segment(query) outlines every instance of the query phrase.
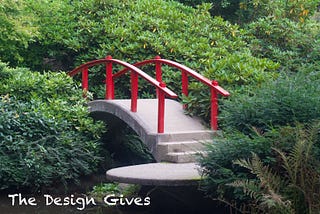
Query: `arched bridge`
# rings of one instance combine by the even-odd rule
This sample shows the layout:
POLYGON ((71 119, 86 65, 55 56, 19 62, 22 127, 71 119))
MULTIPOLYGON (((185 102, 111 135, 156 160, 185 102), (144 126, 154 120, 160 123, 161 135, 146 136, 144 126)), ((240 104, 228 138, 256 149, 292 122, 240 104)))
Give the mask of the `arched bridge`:
POLYGON ((218 94, 229 97, 229 93, 218 85, 217 81, 211 81, 193 70, 176 62, 158 57, 133 64, 133 65, 113 58, 109 56, 104 59, 93 60, 82 65, 76 68, 69 73, 70 77, 82 72, 82 86, 84 93, 84 97, 89 89, 88 82, 89 68, 101 64, 105 64, 106 68, 106 91, 104 100, 96 100, 89 102, 89 110, 93 117, 113 123, 124 121, 141 137, 142 141, 146 144, 157 161, 180 162, 194 162, 194 154, 203 151, 203 142, 210 140, 218 127, 218 123, 217 119, 218 113, 218 94), (200 119, 196 117, 190 117, 184 113, 184 106, 175 100, 178 96, 166 86, 162 79, 162 65, 166 65, 174 67, 181 71, 182 85, 182 93, 188 97, 188 77, 192 77, 197 80, 208 86, 211 93, 211 130, 205 127, 200 119), (114 99, 114 85, 115 79, 122 76, 130 71, 131 79, 131 99, 114 99), (156 88, 157 99, 138 99, 138 78, 140 77, 144 79, 156 88), (138 67, 154 63, 156 72, 156 79, 150 76, 138 67), (113 64, 121 65, 125 68, 115 73, 113 73, 113 64))

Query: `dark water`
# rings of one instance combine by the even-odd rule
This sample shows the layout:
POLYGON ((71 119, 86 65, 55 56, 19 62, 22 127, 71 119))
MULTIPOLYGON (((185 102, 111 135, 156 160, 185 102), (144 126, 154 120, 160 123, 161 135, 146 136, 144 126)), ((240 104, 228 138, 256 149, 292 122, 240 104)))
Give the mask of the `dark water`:
POLYGON ((227 213, 227 209, 218 206, 210 199, 204 198, 203 194, 196 189, 196 187, 162 187, 146 186, 142 188, 139 196, 142 200, 149 196, 151 202, 144 206, 130 205, 107 206, 103 201, 95 200, 95 205, 90 201, 84 206, 80 203, 86 199, 86 196, 79 194, 70 194, 62 196, 56 196, 43 194, 35 196, 22 194, 19 201, 19 195, 15 197, 14 205, 12 205, 13 201, 13 196, 9 197, 9 194, 2 194, 0 197, 0 213, 7 214, 67 214, 76 213, 101 214, 180 214, 219 213, 227 213), (56 204, 52 200, 59 197, 63 198, 68 198, 70 203, 72 197, 74 204, 73 206, 61 205, 58 200, 56 204), (77 198, 79 203, 75 203, 77 198), (25 205, 26 202, 30 205, 25 205), (34 203, 38 204, 33 206, 34 203))

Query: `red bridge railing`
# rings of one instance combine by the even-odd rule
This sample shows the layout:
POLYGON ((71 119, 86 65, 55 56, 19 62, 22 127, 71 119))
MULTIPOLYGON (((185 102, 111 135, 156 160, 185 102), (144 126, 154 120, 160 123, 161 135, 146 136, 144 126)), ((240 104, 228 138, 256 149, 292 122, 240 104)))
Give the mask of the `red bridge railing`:
POLYGON ((158 102, 158 133, 164 133, 164 119, 165 101, 165 97, 175 98, 179 97, 176 94, 166 87, 166 85, 162 80, 162 64, 177 68, 181 71, 182 85, 182 93, 186 96, 188 96, 188 88, 189 82, 188 77, 191 76, 205 85, 209 86, 211 94, 211 129, 216 130, 218 129, 218 94, 225 96, 230 96, 229 92, 219 86, 217 81, 206 78, 195 71, 185 66, 173 61, 165 59, 162 59, 158 56, 153 59, 151 59, 136 63, 132 65, 120 60, 114 59, 110 56, 108 56, 104 59, 94 60, 86 63, 69 72, 70 77, 82 72, 82 87, 84 92, 88 91, 88 72, 90 67, 101 64, 106 64, 106 88, 105 99, 114 99, 114 80, 128 72, 131 72, 131 112, 137 112, 138 86, 138 76, 142 77, 157 88, 158 102), (138 68, 139 67, 148 64, 155 64, 156 76, 156 80, 138 68), (126 68, 114 74, 113 74, 113 63, 121 65, 126 68))
POLYGON ((165 97, 175 98, 179 97, 173 92, 167 88, 165 83, 157 80, 153 78, 138 68, 128 63, 124 62, 120 60, 114 59, 110 56, 108 56, 104 59, 100 59, 91 61, 84 64, 76 68, 69 73, 70 76, 73 76, 79 73, 82 73, 82 87, 84 92, 88 91, 88 73, 90 67, 101 64, 106 64, 106 88, 105 99, 114 99, 114 79, 122 75, 114 75, 112 69, 113 63, 121 65, 127 69, 121 74, 123 74, 129 71, 131 72, 131 111, 136 113, 137 109, 138 89, 138 78, 139 76, 143 78, 157 88, 158 94, 158 133, 164 133, 164 121, 165 101, 165 97))
MULTIPOLYGON (((151 59, 140 62, 133 64, 136 67, 140 67, 144 65, 151 64, 155 64, 156 76, 156 81, 162 82, 162 67, 161 69, 162 63, 178 69, 181 71, 182 85, 182 93, 186 96, 188 96, 188 84, 189 86, 188 76, 192 77, 204 84, 210 87, 211 95, 211 122, 210 120, 211 129, 216 130, 218 129, 218 94, 225 96, 230 96, 229 92, 224 89, 220 87, 217 81, 213 80, 212 81, 193 70, 185 66, 173 61, 165 59, 161 59, 158 55, 153 59, 151 59)), ((120 76, 124 74, 129 70, 126 68, 113 75, 115 78, 120 76)))

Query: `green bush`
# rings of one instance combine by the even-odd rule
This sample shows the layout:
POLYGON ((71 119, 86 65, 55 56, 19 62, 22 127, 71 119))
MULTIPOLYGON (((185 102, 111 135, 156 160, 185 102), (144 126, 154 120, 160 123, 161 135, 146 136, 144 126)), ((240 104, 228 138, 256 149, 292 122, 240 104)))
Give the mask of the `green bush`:
POLYGON ((295 126, 285 126, 275 127, 267 132, 264 132, 258 129, 252 129, 249 135, 232 129, 225 133, 224 137, 214 139, 214 143, 208 146, 208 151, 207 156, 201 158, 200 163, 204 171, 204 178, 201 184, 201 189, 213 198, 229 205, 234 209, 252 213, 279 213, 271 211, 280 210, 276 208, 277 203, 289 200, 293 203, 289 207, 301 213, 301 208, 305 208, 308 203, 316 205, 314 198, 313 192, 318 194, 318 189, 313 186, 318 184, 318 174, 320 145, 319 126, 319 120, 306 124, 302 124, 296 123, 295 126), (259 162, 255 162, 254 168, 244 167, 244 164, 239 164, 238 160, 257 161, 251 158, 253 153, 255 157, 259 157, 259 162), (292 159, 292 162, 289 161, 289 169, 283 168, 284 160, 281 159, 288 154, 287 160, 292 159), (291 185, 286 181, 293 178, 293 174, 289 175, 288 169, 295 173, 298 179, 290 181, 291 185), (277 183, 272 179, 273 175, 280 176, 277 183), (293 157, 292 152, 303 155, 293 157), (279 157, 279 150, 285 156, 279 157), (308 151, 304 150, 305 146, 310 147, 308 151), (302 146, 300 150, 296 148, 298 145, 302 146), (262 165, 269 168, 261 168, 262 165), (304 155, 309 157, 304 159, 304 155), (307 173, 310 177, 305 176, 307 173), (302 170, 305 174, 301 174, 302 170))
POLYGON ((239 9, 237 12, 238 17, 240 22, 251 22, 259 19, 265 17, 269 17, 275 20, 288 19, 298 22, 303 22, 308 19, 316 12, 318 4, 317 1, 311 0, 293 0, 289 1, 275 0, 256 0, 252 1, 250 0, 246 0, 239 3, 239 9))
POLYGON ((252 158, 248 159, 238 159, 233 163, 250 171, 254 176, 253 178, 248 178, 235 181, 231 184, 233 187, 242 188, 245 194, 249 196, 252 200, 248 207, 255 210, 260 213, 316 213, 319 209, 319 198, 320 194, 319 187, 320 176, 319 171, 320 166, 319 155, 320 124, 319 121, 314 123, 309 124, 305 127, 297 127, 297 138, 289 151, 284 151, 277 148, 273 148, 281 168, 272 166, 272 165, 263 163, 257 154, 253 153, 252 158))
POLYGON ((225 127, 233 128, 245 132, 253 127, 261 129, 265 131, 271 126, 288 125, 292 125, 296 122, 304 123, 320 117, 320 100, 319 96, 320 92, 319 81, 319 72, 308 74, 301 72, 296 75, 284 75, 275 81, 263 84, 261 87, 254 90, 250 89, 248 93, 235 94, 228 100, 224 102, 222 113, 220 116, 222 125, 225 127))
POLYGON ((34 15, 28 11, 27 5, 25 1, 19 1, 1 0, 0 5, 0 60, 8 62, 12 65, 16 65, 23 62, 24 58, 21 53, 21 51, 27 48, 29 43, 34 42, 38 35, 37 28, 34 24, 36 19, 34 15))
POLYGON ((251 151, 260 155, 267 163, 273 163, 274 159, 271 154, 271 149, 272 143, 269 139, 259 135, 255 134, 253 139, 241 133, 236 131, 233 133, 224 133, 224 137, 215 138, 212 144, 208 144, 208 151, 207 155, 202 157, 200 161, 200 165, 204 170, 204 178, 201 184, 201 188, 209 195, 214 198, 220 198, 235 199, 241 201, 248 199, 241 190, 232 188, 226 185, 236 180, 248 178, 248 173, 240 167, 233 165, 233 160, 244 158, 247 158, 251 151))
POLYGON ((49 73, 41 74, 21 68, 11 69, 1 62, 0 67, 0 76, 5 78, 0 80, 0 143, 0 157, 1 161, 0 174, 0 189, 23 189, 28 188, 28 191, 34 191, 40 188, 56 184, 62 184, 66 185, 69 182, 76 182, 81 175, 89 174, 96 170, 100 159, 99 157, 100 147, 98 139, 104 127, 100 124, 94 124, 92 119, 88 116, 88 112, 85 106, 85 101, 81 95, 81 90, 77 89, 71 78, 62 73, 49 73))
POLYGON ((202 4, 210 4, 211 6, 210 12, 212 16, 220 16, 227 20, 232 21, 234 22, 238 20, 239 5, 240 1, 241 0, 177 0, 185 5, 189 5, 194 7, 198 6, 202 4))
POLYGON ((196 6, 205 3, 209 3, 212 5, 212 9, 210 11, 213 16, 221 16, 226 19, 238 23, 248 23, 256 20, 263 17, 271 17, 275 19, 289 18, 290 20, 303 22, 311 17, 316 11, 319 4, 317 1, 311 0, 293 0, 289 1, 275 0, 211 0, 177 0, 187 5, 196 6))
POLYGON ((307 65, 312 66, 314 70, 320 70, 319 64, 320 36, 319 38, 320 31, 319 22, 309 20, 304 23, 298 23, 287 18, 279 19, 273 19, 269 17, 258 19, 258 20, 247 25, 247 28, 253 37, 249 37, 251 49, 254 55, 258 57, 265 57, 277 62, 282 66, 279 68, 288 72, 296 72, 302 69, 307 65))

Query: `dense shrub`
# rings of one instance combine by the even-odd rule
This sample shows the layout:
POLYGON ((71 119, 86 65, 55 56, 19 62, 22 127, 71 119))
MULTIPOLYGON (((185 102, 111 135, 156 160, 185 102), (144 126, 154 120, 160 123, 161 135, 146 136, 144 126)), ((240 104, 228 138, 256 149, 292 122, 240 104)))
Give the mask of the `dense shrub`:
POLYGON ((49 73, 41 74, 21 68, 11 69, 1 62, 0 67, 0 74, 1 78, 0 85, 0 157, 1 161, 0 174, 0 189, 15 188, 27 188, 32 191, 36 189, 54 184, 65 184, 68 182, 75 182, 82 175, 91 173, 97 169, 97 165, 99 161, 99 143, 97 141, 103 127, 102 125, 96 124, 89 118, 87 109, 84 104, 81 94, 81 90, 77 89, 71 78, 62 73, 49 73))
POLYGON ((253 1, 247 0, 239 3, 239 11, 238 9, 239 20, 246 22, 251 22, 263 17, 271 17, 274 19, 289 19, 293 21, 304 22, 305 20, 310 18, 313 13, 317 10, 318 2, 313 0, 293 0, 289 1, 275 0, 257 0, 253 1))
POLYGON ((320 149, 319 120, 308 124, 295 124, 295 126, 287 126, 275 127, 268 132, 263 132, 255 128, 248 136, 233 129, 222 138, 216 138, 213 144, 208 146, 208 152, 207 156, 201 158, 200 163, 204 170, 204 179, 200 187, 211 197, 229 205, 233 208, 242 212, 257 213, 279 213, 281 209, 287 213, 291 213, 287 210, 295 210, 297 214, 309 210, 317 209, 318 203, 316 197, 319 193, 319 189, 317 185, 319 184, 319 153, 320 149))
POLYGON ((208 151, 207 155, 201 158, 200 163, 204 170, 205 179, 203 179, 201 186, 211 197, 218 198, 222 198, 235 199, 241 201, 246 199, 245 195, 237 189, 232 188, 226 185, 238 179, 245 179, 248 175, 245 170, 234 165, 232 161, 241 158, 247 158, 251 151, 260 155, 266 161, 269 163, 275 161, 271 154, 271 150, 272 142, 267 138, 255 134, 253 139, 239 132, 229 133, 225 133, 223 137, 215 138, 213 144, 208 144, 208 151))
POLYGON ((237 21, 238 19, 239 6, 240 0, 177 0, 180 2, 186 5, 190 5, 191 6, 196 7, 202 4, 210 4, 211 6, 210 12, 212 16, 220 16, 227 20, 232 21, 237 21))
POLYGON ((244 194, 250 197, 253 203, 249 203, 249 208, 260 213, 316 213, 319 209, 319 195, 320 197, 319 180, 320 176, 319 171, 320 166, 319 155, 320 123, 319 121, 309 124, 304 127, 300 125, 296 128, 296 135, 297 137, 289 151, 285 151, 277 148, 273 148, 274 152, 279 164, 281 164, 281 168, 270 165, 261 160, 257 154, 253 153, 251 158, 234 160, 234 164, 245 168, 250 171, 250 175, 254 175, 253 179, 249 177, 232 182, 231 186, 243 189, 244 194))
POLYGON ((286 18, 280 19, 274 19, 269 17, 265 17, 249 24, 248 23, 247 29, 252 35, 250 42, 251 49, 254 55, 258 57, 265 57, 277 62, 281 65, 281 69, 287 72, 294 71, 296 72, 302 69, 306 66, 312 66, 314 70, 320 70, 319 64, 320 38, 319 36, 320 32, 319 22, 311 20, 309 20, 304 23, 299 23, 286 18))
POLYGON ((266 83, 256 90, 252 90, 245 94, 234 94, 234 96, 224 102, 223 111, 221 115, 221 121, 224 127, 234 128, 244 132, 254 127, 261 129, 265 131, 271 126, 286 125, 292 125, 296 122, 304 123, 320 117, 320 96, 319 98, 320 91, 319 82, 320 84, 319 72, 309 74, 301 73, 294 75, 284 75, 275 81, 274 82, 266 83))
MULTIPOLYGON (((241 85, 257 86, 266 80, 271 81, 277 77, 277 74, 264 71, 272 71, 277 69, 287 73, 302 71, 306 73, 318 72, 320 70, 319 57, 320 44, 319 35, 320 31, 318 22, 310 19, 311 15, 316 11, 316 1, 310 1, 244 1, 239 4, 240 8, 238 14, 248 15, 246 10, 250 10, 254 16, 251 21, 254 21, 243 25, 247 33, 243 38, 249 43, 251 54, 261 59, 258 61, 252 60, 248 61, 244 55, 247 55, 244 51, 232 53, 220 60, 214 60, 205 68, 205 75, 211 78, 217 78, 222 86, 232 84, 236 87, 228 88, 232 92, 240 91, 242 93, 241 85), (266 58, 265 62, 260 58, 266 58)), ((193 114, 201 116, 208 121, 210 116, 209 113, 209 94, 205 91, 205 87, 197 85, 191 85, 194 90, 189 98, 185 98, 184 101, 188 106, 189 111, 193 114)), ((246 21, 240 17, 240 20, 246 21)), ((240 102, 235 105, 241 105, 240 102)), ((218 1, 213 2, 215 5, 218 1)), ((225 1, 230 3, 232 1, 225 1)), ((299 76, 303 79, 305 77, 299 76)))
POLYGON ((23 62, 24 59, 20 51, 26 48, 30 42, 34 41, 37 35, 38 35, 36 26, 33 24, 36 19, 32 14, 28 12, 27 5, 25 1, 19 1, 1 0, 0 3, 1 4, 0 9, 0 60, 10 62, 13 66, 23 62))
POLYGON ((213 16, 221 16, 226 19, 234 22, 241 23, 246 23, 254 21, 262 17, 271 17, 277 19, 288 18, 291 20, 303 22, 311 17, 311 16, 316 10, 319 3, 313 0, 292 0, 290 1, 274 0, 213 0, 178 0, 178 1, 188 5, 195 6, 205 3, 209 3, 212 5, 212 9, 210 11, 213 16))

